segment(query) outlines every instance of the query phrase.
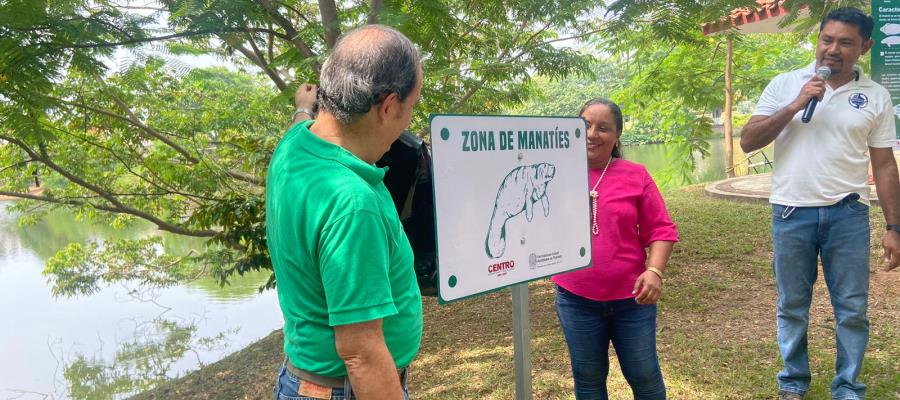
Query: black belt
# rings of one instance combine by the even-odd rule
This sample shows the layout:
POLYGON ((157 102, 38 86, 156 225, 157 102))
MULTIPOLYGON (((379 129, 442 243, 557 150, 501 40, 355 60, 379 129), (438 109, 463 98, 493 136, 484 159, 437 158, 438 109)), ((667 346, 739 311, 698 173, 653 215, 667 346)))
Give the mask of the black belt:
MULTIPOLYGON (((303 380, 322 386, 335 388, 336 387, 340 388, 344 387, 346 377, 330 377, 321 375, 308 371, 297 368, 288 360, 285 364, 288 371, 292 374, 303 380)), ((408 375, 408 368, 403 368, 397 370, 401 385, 405 385, 408 375)))

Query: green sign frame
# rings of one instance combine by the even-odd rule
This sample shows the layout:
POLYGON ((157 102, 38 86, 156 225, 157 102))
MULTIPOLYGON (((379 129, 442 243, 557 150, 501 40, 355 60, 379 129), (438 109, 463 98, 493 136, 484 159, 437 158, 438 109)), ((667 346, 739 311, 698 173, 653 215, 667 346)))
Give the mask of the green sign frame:
POLYGON ((875 42, 870 50, 871 58, 871 71, 872 79, 889 91, 894 108, 897 141, 894 147, 897 151, 900 144, 900 123, 897 119, 898 111, 900 111, 900 0, 872 0, 872 15, 874 22, 874 26, 871 39, 875 42))

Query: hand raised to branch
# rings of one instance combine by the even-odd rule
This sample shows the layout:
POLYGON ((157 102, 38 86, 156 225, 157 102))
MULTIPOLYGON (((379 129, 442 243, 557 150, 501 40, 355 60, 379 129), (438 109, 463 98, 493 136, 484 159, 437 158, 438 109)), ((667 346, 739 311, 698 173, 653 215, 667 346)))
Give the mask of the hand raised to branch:
POLYGON ((317 86, 313 84, 305 83, 298 86, 298 87, 294 95, 294 105, 296 109, 304 108, 315 111, 316 107, 316 100, 317 86))
POLYGON ((299 85, 294 95, 294 104, 295 110, 292 115, 291 125, 295 124, 299 122, 315 118, 315 113, 317 110, 317 86, 313 84, 305 83, 299 85))

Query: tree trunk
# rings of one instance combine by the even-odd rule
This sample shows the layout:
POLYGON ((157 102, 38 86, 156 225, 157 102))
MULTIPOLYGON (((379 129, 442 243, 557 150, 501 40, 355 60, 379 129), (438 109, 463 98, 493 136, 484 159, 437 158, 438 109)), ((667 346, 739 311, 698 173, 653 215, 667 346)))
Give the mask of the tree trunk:
POLYGON ((732 109, 733 105, 732 80, 733 39, 727 38, 727 48, 725 72, 725 104, 723 112, 725 159, 726 174, 729 179, 735 177, 734 170, 733 143, 732 109))

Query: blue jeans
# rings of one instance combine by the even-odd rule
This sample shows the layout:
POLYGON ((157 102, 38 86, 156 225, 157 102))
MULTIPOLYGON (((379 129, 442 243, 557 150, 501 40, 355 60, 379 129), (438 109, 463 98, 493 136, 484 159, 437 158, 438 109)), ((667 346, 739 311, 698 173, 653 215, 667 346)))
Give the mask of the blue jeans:
POLYGON ((667 398, 656 350, 656 305, 638 305, 634 299, 607 301, 595 301, 578 296, 557 286, 556 304, 558 317, 568 345, 575 385, 575 395, 578 400, 608 399, 606 383, 609 369, 609 342, 613 344, 623 374, 636 400, 654 400, 667 398))
MULTIPOLYGON (((298 392, 302 379, 289 371, 284 362, 280 369, 279 376, 274 391, 274 400, 320 400, 312 397, 300 396, 298 392)), ((331 400, 351 400, 356 399, 351 387, 349 379, 345 379, 344 387, 333 387, 331 400)), ((405 381, 401 382, 405 400, 409 400, 408 388, 405 381)))
POLYGON ((781 390, 803 394, 809 390, 811 375, 809 367, 807 334, 813 286, 817 278, 817 258, 821 256, 825 281, 830 295, 836 323, 836 374, 831 384, 832 399, 864 399, 866 386, 857 380, 861 369, 869 335, 869 322, 867 318, 867 306, 869 279, 870 230, 867 206, 859 202, 858 194, 852 194, 836 204, 824 207, 789 207, 778 205, 772 206, 772 230, 774 253, 773 263, 777 293, 777 338, 785 368, 777 374, 777 380, 781 390))

